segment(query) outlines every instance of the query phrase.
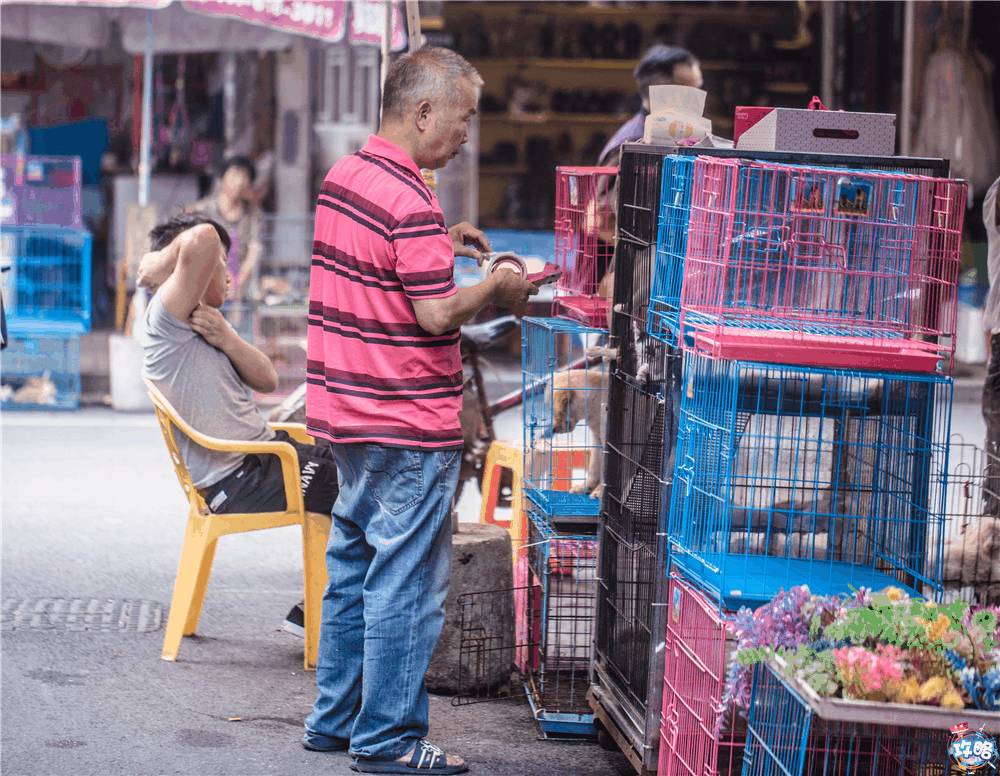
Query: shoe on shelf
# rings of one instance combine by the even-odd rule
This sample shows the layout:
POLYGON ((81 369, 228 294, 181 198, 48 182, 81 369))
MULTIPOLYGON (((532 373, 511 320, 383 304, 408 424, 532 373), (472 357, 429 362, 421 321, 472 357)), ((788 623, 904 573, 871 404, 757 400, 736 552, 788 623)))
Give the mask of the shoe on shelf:
POLYGON ((292 607, 285 619, 282 626, 282 630, 298 637, 304 639, 305 635, 304 610, 302 602, 292 607))

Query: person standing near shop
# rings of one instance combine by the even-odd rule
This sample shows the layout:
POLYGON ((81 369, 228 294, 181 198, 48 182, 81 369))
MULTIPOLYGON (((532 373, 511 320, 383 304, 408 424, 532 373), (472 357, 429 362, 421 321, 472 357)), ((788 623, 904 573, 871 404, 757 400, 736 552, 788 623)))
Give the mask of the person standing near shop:
POLYGON ((336 162, 327 175, 317 200, 310 294, 307 360, 307 425, 312 436, 331 442, 340 482, 327 554, 329 584, 324 599, 316 681, 319 696, 305 724, 304 747, 314 751, 350 750, 361 773, 455 774, 467 771, 465 763, 428 742, 428 697, 422 681, 442 628, 451 561, 451 505, 457 483, 463 440, 459 419, 463 381, 458 328, 487 304, 520 309, 538 289, 512 272, 499 271, 477 285, 459 290, 453 280, 455 254, 479 258, 491 248, 484 234, 467 223, 446 229, 441 207, 421 175, 421 168, 439 169, 458 154, 477 108, 482 78, 464 58, 443 48, 425 47, 392 63, 383 88, 381 126, 363 149, 336 162))
POLYGON ((983 323, 987 344, 987 372, 982 395, 982 411, 986 427, 987 477, 987 487, 984 496, 984 514, 1000 515, 1000 177, 992 183, 984 199, 983 216, 988 242, 988 254, 987 258, 989 289, 984 311, 983 323))
POLYGON ((232 301, 242 302, 247 299, 254 272, 262 254, 261 211, 254 202, 253 185, 256 178, 256 167, 247 157, 233 156, 224 161, 214 190, 210 196, 196 202, 186 209, 190 212, 198 212, 217 222, 225 228, 231 239, 226 261, 232 284, 232 301))
POLYGON ((667 85, 674 84, 701 88, 703 84, 702 72, 697 59, 688 51, 682 48, 657 43, 647 50, 633 72, 641 100, 641 109, 618 129, 602 150, 597 162, 598 166, 618 166, 621 146, 626 143, 640 141, 644 134, 645 119, 650 114, 650 87, 656 85, 667 85))

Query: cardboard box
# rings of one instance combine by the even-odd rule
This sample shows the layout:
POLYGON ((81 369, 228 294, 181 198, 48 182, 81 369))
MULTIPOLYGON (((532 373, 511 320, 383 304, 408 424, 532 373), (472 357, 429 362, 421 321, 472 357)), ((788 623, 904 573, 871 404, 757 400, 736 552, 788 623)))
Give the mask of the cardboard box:
POLYGON ((643 142, 661 145, 696 145, 711 133, 711 121, 703 117, 704 107, 707 93, 696 88, 677 85, 655 85, 650 88, 650 104, 651 112, 645 121, 643 142))
POLYGON ((740 150, 759 151, 774 151, 889 156, 895 153, 896 114, 848 112, 840 111, 739 106, 736 110, 736 148, 740 150))

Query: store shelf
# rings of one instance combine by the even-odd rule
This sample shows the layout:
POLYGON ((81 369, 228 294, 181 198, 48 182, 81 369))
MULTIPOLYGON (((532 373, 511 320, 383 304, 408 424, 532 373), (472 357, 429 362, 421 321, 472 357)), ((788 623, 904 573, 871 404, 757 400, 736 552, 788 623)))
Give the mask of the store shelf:
POLYGON ((808 94, 813 91, 813 87, 806 83, 800 82, 770 82, 763 84, 763 90, 770 93, 777 94, 788 94, 792 95, 803 94, 808 94))
POLYGON ((510 176, 523 175, 528 173, 528 169, 524 166, 512 165, 481 165, 479 169, 480 175, 505 176, 510 176))
POLYGON ((619 124, 629 119, 632 114, 577 114, 545 113, 514 115, 481 113, 481 122, 494 121, 513 124, 528 125, 561 124, 619 124))
POLYGON ((609 6, 586 3, 555 3, 526 8, 523 3, 499 2, 487 2, 471 4, 447 4, 446 17, 475 15, 484 18, 498 19, 551 17, 549 18, 610 21, 614 20, 635 21, 637 16, 662 21, 674 18, 697 21, 715 21, 740 23, 774 23, 781 12, 774 9, 754 7, 753 3, 730 3, 728 7, 707 7, 694 3, 673 3, 661 2, 639 3, 628 6, 609 6))
MULTIPOLYGON (((525 69, 532 68, 581 70, 619 70, 632 72, 636 65, 636 59, 591 59, 585 58, 573 59, 551 58, 484 58, 470 60, 477 69, 496 67, 504 69, 517 68, 525 69)), ((710 61, 699 62, 702 71, 721 72, 764 68, 764 63, 743 63, 735 61, 710 61)))

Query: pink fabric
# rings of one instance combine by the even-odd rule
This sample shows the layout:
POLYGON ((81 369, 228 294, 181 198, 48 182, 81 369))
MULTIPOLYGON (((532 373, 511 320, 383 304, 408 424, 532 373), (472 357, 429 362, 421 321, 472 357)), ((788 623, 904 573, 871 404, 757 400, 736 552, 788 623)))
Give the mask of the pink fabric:
POLYGON ((464 443, 459 421, 463 382, 458 329, 436 336, 420 328, 410 300, 444 298, 457 292, 454 282, 454 252, 436 196, 425 184, 415 163, 400 147, 373 135, 364 149, 337 162, 328 173, 317 201, 310 288, 308 351, 307 424, 311 434, 338 443, 372 443, 420 449, 457 449, 464 443))

